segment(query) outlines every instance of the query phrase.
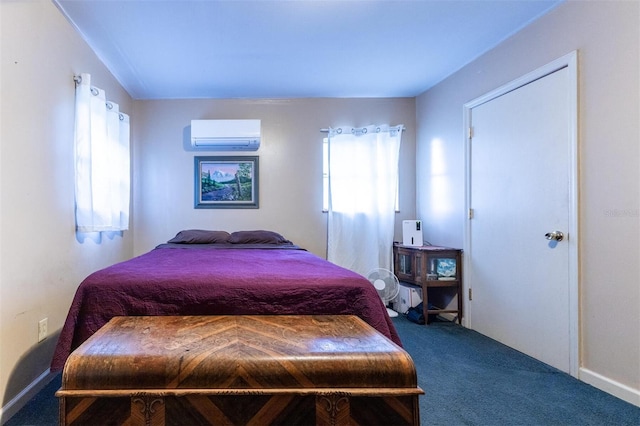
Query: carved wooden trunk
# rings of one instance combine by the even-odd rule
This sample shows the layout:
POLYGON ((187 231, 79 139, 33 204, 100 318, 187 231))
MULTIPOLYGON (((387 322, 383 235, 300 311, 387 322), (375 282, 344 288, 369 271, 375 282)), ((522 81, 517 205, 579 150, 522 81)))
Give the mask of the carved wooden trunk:
POLYGON ((158 316, 154 317, 116 317, 69 356, 64 368, 61 388, 57 393, 60 403, 60 423, 64 425, 298 425, 419 425, 418 396, 424 392, 418 387, 414 363, 406 352, 355 316, 158 316))

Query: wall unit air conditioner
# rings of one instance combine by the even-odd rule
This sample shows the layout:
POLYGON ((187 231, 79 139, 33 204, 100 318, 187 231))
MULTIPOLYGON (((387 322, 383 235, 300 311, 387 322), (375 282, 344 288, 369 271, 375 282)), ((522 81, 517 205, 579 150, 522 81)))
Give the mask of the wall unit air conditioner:
POLYGON ((191 143, 194 148, 213 151, 255 151, 260 147, 261 135, 261 120, 255 119, 233 119, 229 120, 191 120, 191 143))

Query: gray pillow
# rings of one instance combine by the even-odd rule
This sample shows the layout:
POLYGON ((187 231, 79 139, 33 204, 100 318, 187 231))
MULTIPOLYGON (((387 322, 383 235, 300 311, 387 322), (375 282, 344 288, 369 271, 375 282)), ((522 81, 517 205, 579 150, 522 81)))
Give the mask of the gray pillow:
POLYGON ((191 230, 181 230, 175 237, 168 241, 168 243, 187 244, 208 244, 227 243, 230 235, 227 231, 217 231, 193 229, 191 230))
POLYGON ((281 235, 273 231, 259 230, 254 230, 252 231, 239 231, 233 232, 228 240, 229 243, 238 244, 293 244, 281 235))

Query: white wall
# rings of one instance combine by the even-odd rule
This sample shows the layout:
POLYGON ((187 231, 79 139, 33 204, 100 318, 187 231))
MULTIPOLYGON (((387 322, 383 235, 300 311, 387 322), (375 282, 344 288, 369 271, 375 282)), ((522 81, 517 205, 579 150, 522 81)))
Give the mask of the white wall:
POLYGON ((401 151, 401 211, 397 216, 396 236, 401 239, 401 221, 415 216, 415 101, 412 97, 386 99, 185 100, 135 101, 136 125, 134 155, 135 211, 135 252, 139 254, 167 241, 182 229, 197 228, 233 231, 247 229, 267 229, 279 232, 297 244, 322 257, 326 256, 326 214, 322 213, 322 139, 327 136, 319 129, 343 125, 362 126, 377 123, 404 124, 407 129, 403 135, 401 151), (229 155, 229 153, 197 152, 189 150, 189 127, 191 119, 209 119, 214 118, 261 118, 262 130, 262 144, 258 151, 237 155, 259 155, 259 209, 194 209, 194 155, 229 155))
POLYGON ((1 25, 0 124, 0 396, 4 408, 3 419, 11 409, 11 400, 49 367, 54 345, 78 284, 89 272, 132 256, 131 232, 96 242, 89 239, 82 241, 75 234, 74 209, 74 153, 73 149, 74 91, 73 75, 82 72, 91 73, 93 84, 106 90, 109 98, 120 104, 123 111, 132 111, 131 99, 50 1, 0 2, 1 25), (49 337, 41 343, 37 342, 37 324, 41 318, 48 318, 49 337))
POLYGON ((574 50, 579 50, 580 242, 581 379, 640 404, 640 208, 640 84, 640 3, 616 1, 568 1, 417 98, 417 163, 427 166, 417 168, 418 215, 424 221, 425 236, 441 244, 463 247, 464 197, 463 104, 574 50))

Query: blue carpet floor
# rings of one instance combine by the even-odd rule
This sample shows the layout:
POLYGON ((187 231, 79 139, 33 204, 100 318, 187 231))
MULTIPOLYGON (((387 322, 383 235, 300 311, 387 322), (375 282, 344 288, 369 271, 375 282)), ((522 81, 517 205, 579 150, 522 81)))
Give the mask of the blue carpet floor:
POLYGON ((640 408, 614 397, 534 359, 473 331, 449 322, 436 322, 426 327, 409 322, 403 316, 394 320, 405 349, 411 354, 417 369, 419 386, 425 391, 420 404, 422 425, 510 425, 640 426, 640 408))
MULTIPOLYGON (((419 398, 422 425, 486 425, 593 426, 640 426, 640 408, 616 398, 555 369, 472 331, 448 322, 437 322, 425 327, 410 322, 402 316, 393 319, 406 349, 411 355, 417 368, 419 385, 427 393, 419 398)), ((57 426, 58 404, 54 394, 61 384, 59 374, 47 387, 40 392, 21 410, 7 422, 5 426, 57 426)))

